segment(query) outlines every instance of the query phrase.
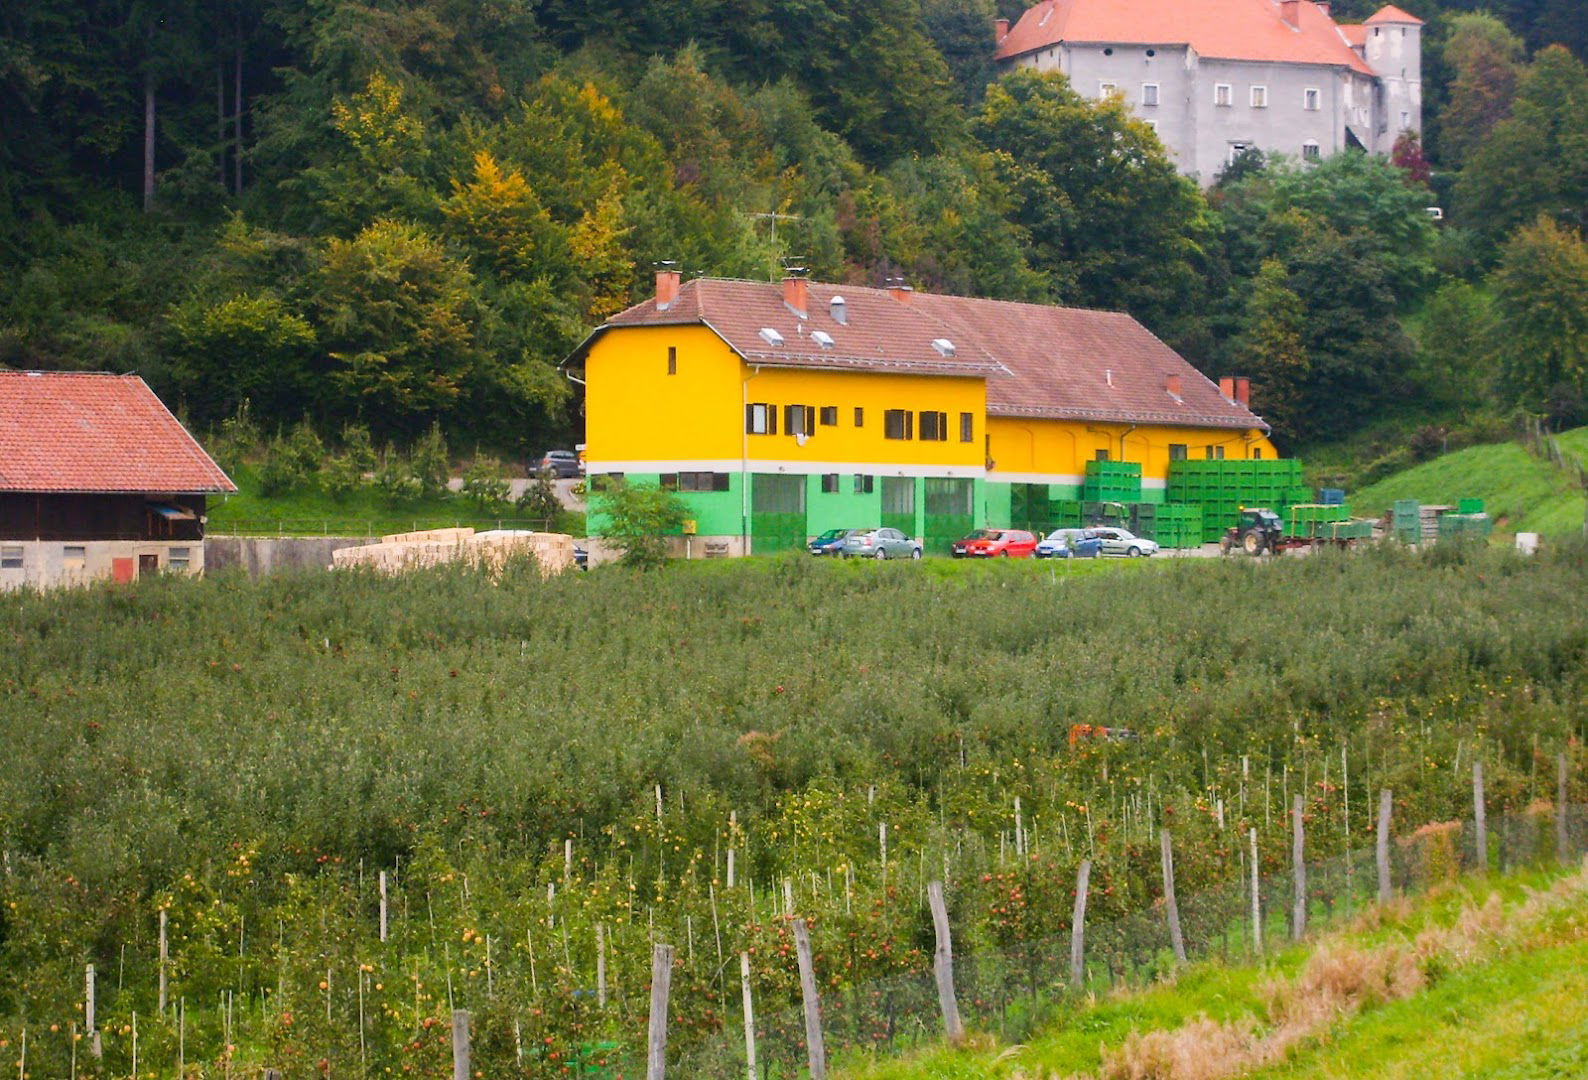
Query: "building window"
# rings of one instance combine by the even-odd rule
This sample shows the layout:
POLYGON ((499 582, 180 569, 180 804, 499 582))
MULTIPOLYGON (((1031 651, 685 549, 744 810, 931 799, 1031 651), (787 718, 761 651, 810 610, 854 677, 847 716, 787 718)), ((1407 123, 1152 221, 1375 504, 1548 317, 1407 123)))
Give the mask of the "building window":
POLYGON ((1187 460, 1188 456, 1188 444, 1169 444, 1169 459, 1172 461, 1178 461, 1187 460))
POLYGON ((677 347, 669 346, 667 350, 667 375, 677 375, 677 347))
POLYGON ((1110 451, 1106 449, 1100 449, 1095 452, 1095 460, 1102 462, 1106 462, 1110 460, 1110 451))
POLYGON ((854 474, 853 479, 853 494, 870 494, 874 492, 874 477, 866 474, 854 474))
POLYGON ((1409 111, 1401 111, 1400 116, 1400 126, 1402 131, 1409 130, 1410 126, 1410 115, 1409 111))
MULTIPOLYGON (((63 547, 63 569, 70 571, 75 570, 79 571, 86 568, 86 546, 81 546, 68 545, 63 547)), ((173 559, 176 554, 173 550, 173 559)), ((185 551, 186 549, 175 549, 185 551)))
POLYGON ((908 410, 886 410, 884 414, 884 436, 888 439, 908 440, 913 438, 913 414, 908 410))
POLYGON ((770 434, 775 435, 777 431, 776 420, 776 406, 764 403, 754 403, 746 405, 746 425, 745 429, 747 434, 770 434))
POLYGON ((1308 88, 1304 90, 1304 109, 1308 111, 1318 111, 1321 107, 1321 91, 1316 88, 1308 88))
POLYGON ((835 406, 823 406, 820 411, 820 422, 822 426, 837 426, 838 422, 838 408, 835 406))
POLYGON ((1231 84, 1226 84, 1220 83, 1215 85, 1215 105, 1221 107, 1228 107, 1232 105, 1233 97, 1231 84))
POLYGON ((803 435, 808 436, 814 434, 816 415, 815 407, 806 405, 789 405, 784 407, 784 419, 785 433, 789 435, 803 435))
POLYGON ((1255 85, 1250 87, 1250 104, 1252 108, 1266 108, 1268 103, 1267 100, 1267 86, 1255 85))
POLYGON ((1158 122, 1156 119, 1149 119, 1144 121, 1147 127, 1156 135, 1159 131, 1158 122))
MULTIPOLYGON (((681 472, 676 475, 674 489, 681 492, 724 492, 729 490, 729 474, 716 472, 700 472, 681 472)), ((663 477, 663 487, 668 486, 666 482, 668 478, 663 477)))
POLYGON ((839 492, 839 474, 835 473, 821 475, 821 491, 825 494, 835 494, 839 492))
POLYGON ((1210 446, 1206 447, 1206 460, 1223 460, 1224 456, 1224 446, 1210 446))
POLYGON ((1153 83, 1145 83, 1142 87, 1142 91, 1141 102, 1143 106, 1157 106, 1159 103, 1159 84, 1153 83))
POLYGON ((1099 83, 1099 97, 1105 98, 1117 92, 1117 86, 1114 82, 1103 81, 1099 83))
POLYGON ((922 410, 920 414, 920 439, 926 441, 948 441, 947 416, 946 412, 922 410))
POLYGON ((970 412, 960 412, 960 442, 969 443, 974 441, 974 414, 970 412))
POLYGON ((854 407, 854 427, 859 428, 864 427, 864 411, 863 407, 854 407))
POLYGON ((1262 450, 1259 446, 1255 448, 1253 448, 1253 455, 1252 453, 1253 460, 1262 460, 1262 450))
POLYGON ((1311 161, 1319 161, 1321 156, 1319 144, 1309 140, 1302 145, 1302 156, 1304 160, 1311 161))
POLYGON ((5 546, 0 548, 0 569, 23 569, 24 549, 20 546, 5 546))
POLYGON ((187 547, 173 547, 168 550, 167 567, 168 571, 175 573, 185 573, 189 571, 191 562, 191 549, 187 547))
POLYGON ((1234 164, 1249 149, 1249 145, 1244 143, 1235 142, 1230 144, 1228 156, 1228 164, 1234 164))

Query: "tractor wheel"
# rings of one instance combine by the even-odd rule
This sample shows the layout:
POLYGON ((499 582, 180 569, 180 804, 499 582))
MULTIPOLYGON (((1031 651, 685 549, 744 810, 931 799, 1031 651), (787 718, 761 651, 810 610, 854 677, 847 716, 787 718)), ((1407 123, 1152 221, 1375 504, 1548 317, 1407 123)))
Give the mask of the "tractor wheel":
POLYGON ((1243 539, 1242 544, 1244 550, 1249 556, 1260 556, 1265 550, 1265 536, 1260 532, 1254 530, 1248 532, 1243 539))
POLYGON ((1228 534, 1226 534, 1219 539, 1219 547, 1221 554, 1226 556, 1230 554, 1234 547, 1234 539, 1228 534))

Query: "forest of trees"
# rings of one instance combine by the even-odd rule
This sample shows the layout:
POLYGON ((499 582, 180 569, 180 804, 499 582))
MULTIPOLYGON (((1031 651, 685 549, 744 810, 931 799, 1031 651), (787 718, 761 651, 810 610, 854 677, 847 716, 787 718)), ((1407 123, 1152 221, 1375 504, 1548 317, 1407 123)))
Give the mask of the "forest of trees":
MULTIPOLYGON (((1588 24, 1574 0, 1405 0, 1425 20, 1426 144, 1405 138, 1391 161, 1346 154, 1317 165, 1246 157, 1206 192, 1176 173, 1150 129, 1116 101, 1087 102, 1058 76, 1014 75, 992 82, 993 17, 1020 12, 1012 0, 268 0, 65 0, 0 7, 0 365, 140 372, 201 431, 247 407, 269 429, 308 421, 329 435, 358 422, 382 439, 409 441, 439 422, 450 437, 516 456, 577 434, 577 407, 555 366, 595 323, 644 294, 653 263, 673 259, 689 273, 766 278, 796 255, 821 279, 877 284, 897 275, 924 289, 1128 310, 1209 373, 1251 373, 1256 403, 1288 445, 1330 435, 1412 400, 1438 411, 1530 412, 1560 424, 1588 421, 1588 24)), ((1377 3, 1336 3, 1339 18, 1362 17, 1377 3)))

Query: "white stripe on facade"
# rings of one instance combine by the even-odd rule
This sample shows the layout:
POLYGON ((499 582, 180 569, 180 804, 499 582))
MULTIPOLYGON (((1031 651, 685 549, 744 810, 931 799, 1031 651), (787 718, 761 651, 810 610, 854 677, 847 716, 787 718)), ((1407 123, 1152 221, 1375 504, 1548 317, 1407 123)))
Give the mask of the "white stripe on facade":
POLYGON ((978 466, 906 465, 857 462, 824 462, 761 460, 752 459, 747 463, 741 459, 701 460, 656 460, 586 461, 586 473, 591 474, 620 472, 638 474, 688 472, 715 472, 738 473, 748 470, 753 473, 780 473, 792 475, 819 475, 832 473, 911 477, 985 479, 987 475, 985 468, 978 466))

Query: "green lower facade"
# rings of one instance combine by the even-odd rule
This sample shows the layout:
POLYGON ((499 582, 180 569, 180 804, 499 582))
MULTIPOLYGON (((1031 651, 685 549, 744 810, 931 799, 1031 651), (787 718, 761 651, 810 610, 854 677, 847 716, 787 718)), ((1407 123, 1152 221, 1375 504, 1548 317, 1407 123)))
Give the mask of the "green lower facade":
MULTIPOLYGON (((678 490, 678 498, 689 508, 690 520, 685 531, 693 537, 735 540, 734 549, 760 555, 804 548, 809 538, 835 528, 893 527, 921 540, 926 554, 949 555, 952 543, 974 529, 987 526, 1029 529, 1040 533, 1082 522, 1070 518, 1081 513, 1083 485, 1012 483, 965 477, 891 476, 861 472, 814 474, 734 472, 716 476, 711 491, 678 490)), ((606 522, 596 494, 587 517, 589 536, 601 537, 606 522)), ((656 485, 666 480, 673 487, 676 474, 626 473, 623 482, 656 485)), ((1163 488, 1144 488, 1143 501, 1162 501, 1163 488)))

